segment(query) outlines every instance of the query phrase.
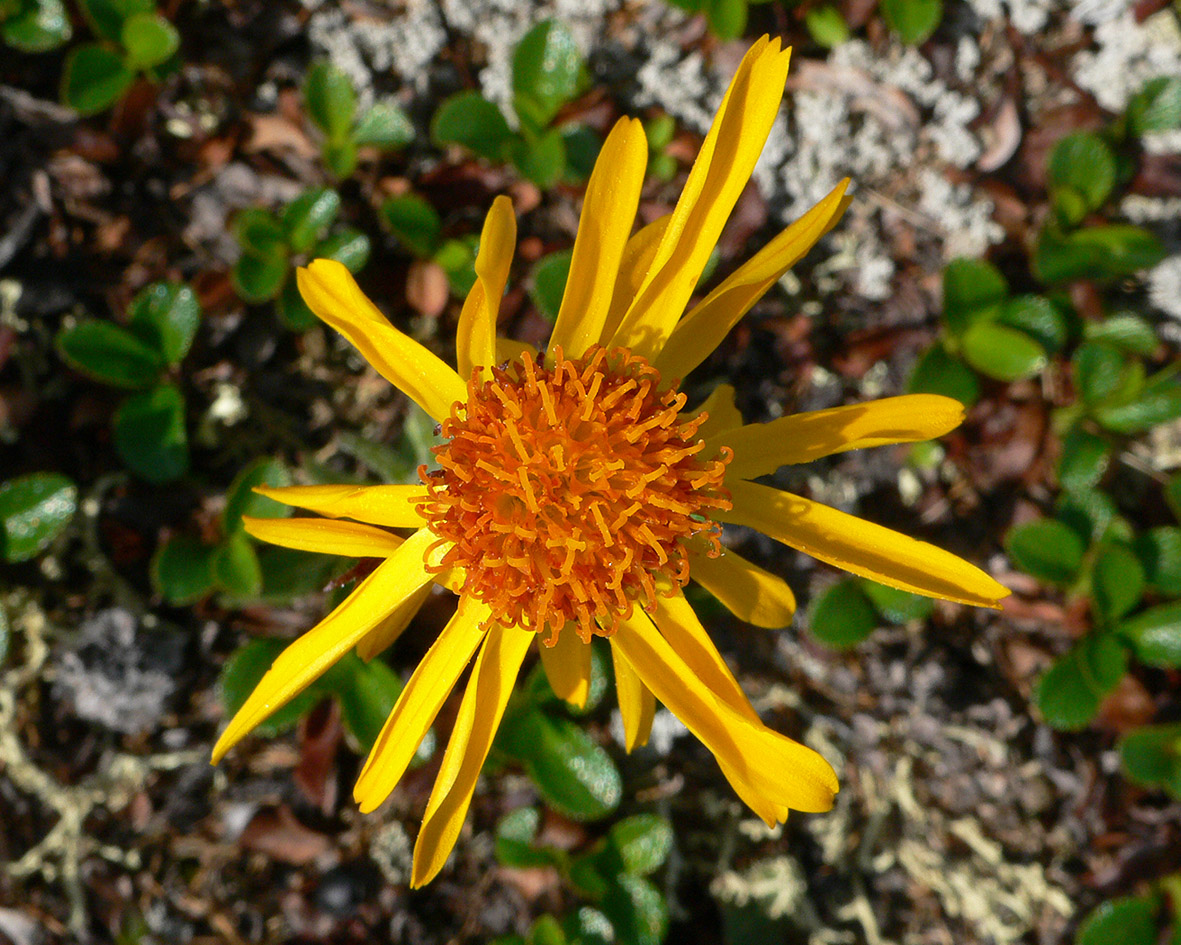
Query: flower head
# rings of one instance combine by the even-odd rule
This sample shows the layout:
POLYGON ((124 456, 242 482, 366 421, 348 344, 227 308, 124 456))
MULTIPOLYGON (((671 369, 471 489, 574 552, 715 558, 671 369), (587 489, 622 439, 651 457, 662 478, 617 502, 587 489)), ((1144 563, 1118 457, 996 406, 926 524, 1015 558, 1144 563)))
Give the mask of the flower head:
POLYGON ((436 471, 421 470, 419 486, 300 486, 259 491, 316 517, 246 520, 257 538, 291 547, 382 560, 338 608, 284 651, 227 727, 214 749, 215 761, 265 717, 300 692, 352 647, 368 659, 397 639, 435 583, 458 594, 458 609, 408 681, 362 770, 354 792, 363 812, 376 808, 393 790, 458 679, 475 659, 415 848, 412 885, 427 883, 441 868, 460 831, 483 764, 522 664, 535 642, 553 690, 576 705, 587 699, 592 635, 609 638, 628 750, 646 742, 657 698, 711 749, 737 794, 769 824, 785 820, 788 810, 827 811, 837 789, 835 773, 820 755, 764 726, 681 592, 693 579, 747 623, 774 628, 789 623, 796 603, 786 582, 720 545, 721 523, 745 524, 834 565, 901 589, 988 607, 1009 593, 989 576, 945 551, 803 498, 751 481, 780 467, 855 448, 929 439, 957 427, 964 413, 959 402, 931 395, 906 396, 744 425, 725 385, 694 411, 676 387, 766 291, 837 221, 846 203, 844 182, 686 312, 686 307, 708 258, 766 140, 784 88, 789 54, 764 36, 744 57, 672 214, 632 233, 648 155, 641 123, 623 118, 608 136, 588 185, 565 294, 549 345, 541 353, 495 336, 496 319, 517 238, 508 198, 496 198, 482 232, 474 285, 460 313, 455 370, 387 322, 340 264, 319 259, 298 273, 299 287, 313 312, 351 341, 377 370, 441 423, 436 471))

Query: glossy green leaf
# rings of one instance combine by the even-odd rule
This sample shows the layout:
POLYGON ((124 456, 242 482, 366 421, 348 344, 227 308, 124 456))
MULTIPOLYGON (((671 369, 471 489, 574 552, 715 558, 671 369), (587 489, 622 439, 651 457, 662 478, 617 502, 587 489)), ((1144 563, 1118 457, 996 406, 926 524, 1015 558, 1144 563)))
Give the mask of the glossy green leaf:
POLYGON ((1153 667, 1172 668, 1181 667, 1181 600, 1150 609, 1122 622, 1117 629, 1120 635, 1129 642, 1139 660, 1153 667))
POLYGON ((1066 320, 1056 305, 1044 296, 1034 295, 1020 295, 1007 300, 1001 307, 997 322, 1019 330, 1035 339, 1048 351, 1056 352, 1065 344, 1068 334, 1066 320))
POLYGON ((193 604, 212 592, 214 585, 213 561, 217 548, 189 537, 182 536, 172 538, 158 546, 151 562, 150 574, 153 587, 163 600, 172 605, 181 606, 193 604))
POLYGON ((353 274, 360 272, 368 262, 371 252, 371 242, 367 234, 355 228, 343 227, 325 237, 314 249, 312 253, 313 258, 327 258, 341 263, 353 274))
POLYGON ((309 67, 304 86, 304 99, 309 118, 332 143, 348 139, 353 127, 357 103, 356 92, 349 77, 341 70, 326 61, 321 60, 309 67))
POLYGON ((121 41, 127 53, 127 63, 130 67, 141 71, 159 66, 173 56, 179 47, 180 36, 175 27, 169 21, 155 13, 144 12, 133 15, 123 22, 121 33, 121 41))
POLYGON ((512 62, 512 82, 515 110, 523 124, 538 129, 547 127, 561 107, 578 95, 585 79, 585 69, 581 52, 568 28, 556 20, 547 20, 536 25, 526 33, 515 49, 512 62))
POLYGON ((961 334, 981 315, 997 309, 1008 298, 1008 286, 1006 280, 996 268, 984 260, 961 258, 948 263, 943 274, 943 313, 949 329, 954 334, 961 334))
POLYGON ((1111 446, 1106 438, 1074 426, 1063 436, 1057 470, 1058 481, 1064 489, 1075 492, 1093 488, 1101 481, 1109 465, 1111 453, 1111 446))
POLYGON ((127 19, 138 14, 155 12, 155 0, 79 0, 79 5, 84 15, 96 34, 102 38, 116 42, 121 41, 122 26, 127 19))
POLYGON ((1063 236, 1044 230, 1035 249, 1034 271, 1042 281, 1050 284, 1078 279, 1095 278, 1116 278, 1132 275, 1157 263, 1166 256, 1164 245, 1155 235, 1139 227, 1121 224, 1087 227, 1063 236))
POLYGON ((840 581, 827 589, 815 601, 810 612, 808 624, 813 635, 821 642, 828 646, 839 649, 851 648, 864 641, 879 624, 879 619, 861 584, 855 579, 849 578, 840 581))
POLYGON ((1123 897, 1104 902, 1088 915, 1078 930, 1075 940, 1076 945, 1156 945, 1158 938, 1155 915, 1159 906, 1153 897, 1123 897))
POLYGON ((839 9, 834 5, 827 3, 809 8, 805 16, 805 24, 813 40, 818 44, 826 48, 833 48, 846 42, 850 36, 849 27, 839 9))
POLYGON ((356 169, 359 158, 357 144, 353 138, 347 137, 338 141, 326 140, 322 148, 322 159, 325 166, 333 177, 340 180, 350 177, 356 169))
POLYGON ((663 897, 657 889, 645 879, 624 873, 615 877, 599 905, 615 930, 618 941, 632 945, 661 945, 668 931, 668 909, 663 897))
POLYGON ((969 365, 984 374, 997 380, 1009 382, 1033 376, 1043 370, 1047 362, 1045 350, 1037 341, 1024 332, 999 323, 981 319, 974 322, 961 337, 962 354, 969 365))
POLYGON ((200 323, 201 309, 194 292, 188 287, 179 283, 156 282, 146 287, 137 294, 129 308, 131 330, 143 341, 158 351, 166 362, 173 365, 178 364, 188 352, 200 323))
POLYGON ((613 945, 618 941, 612 924, 602 912, 589 906, 582 906, 567 915, 563 921, 563 928, 570 945, 613 945))
POLYGON ((1127 670, 1127 653, 1118 640, 1108 634, 1087 636, 1056 661, 1038 682, 1034 698, 1047 723, 1060 730, 1075 730, 1085 727, 1094 717, 1103 698, 1115 688, 1127 670))
POLYGON ((543 915, 533 922, 526 940, 526 945, 567 945, 565 934, 558 920, 551 915, 543 915))
POLYGON ((563 250, 546 255, 535 264, 532 274, 532 282, 530 286, 530 296, 540 313, 552 324, 557 318, 569 273, 572 256, 571 250, 563 250))
POLYGON ((920 356, 915 365, 907 386, 908 393, 931 393, 951 397, 970 407, 980 398, 980 382, 976 374, 962 362, 948 353, 942 343, 937 342, 920 356))
POLYGON ((503 116, 495 105, 484 98, 478 92, 466 91, 452 96, 445 100, 434 114, 431 124, 431 138, 439 145, 458 144, 491 161, 498 162, 505 160, 508 143, 513 136, 503 116))
MULTIPOLYGON (((224 715, 228 719, 234 715, 257 685, 274 661, 287 645, 284 641, 272 639, 257 639, 249 642, 234 652, 225 664, 219 677, 218 692, 224 715)), ((314 684, 265 719, 252 730, 261 737, 273 737, 292 727, 323 698, 323 692, 314 684)))
POLYGON ((1145 588, 1145 571, 1139 560, 1130 548, 1117 544, 1109 544, 1101 547, 1095 559, 1092 570, 1092 603, 1099 619, 1106 623, 1116 620, 1131 611, 1139 602, 1145 588))
POLYGON ((934 610, 934 599, 894 588, 864 578, 860 582, 861 590, 870 601, 877 612, 890 623, 903 624, 915 620, 926 620, 934 610))
POLYGON ((233 227, 235 238, 244 253, 265 258, 286 257, 288 253, 287 234, 281 221, 262 208, 251 207, 241 210, 235 217, 233 227))
POLYGON ((418 195, 407 194, 388 198, 381 206, 381 216, 396 238, 406 246, 415 257, 428 259, 437 251, 442 228, 442 223, 438 213, 428 201, 418 195))
POLYGON ((181 392, 172 384, 163 384, 149 391, 131 396, 121 406, 114 416, 114 444, 119 455, 128 468, 147 481, 154 483, 168 482, 186 474, 189 464, 188 444, 185 423, 185 404, 181 392))
POLYGON ((251 540, 242 532, 236 532, 229 535, 215 551, 213 558, 213 573, 216 584, 235 598, 246 599, 257 597, 262 591, 262 575, 261 566, 251 540))
POLYGON ((1132 434, 1143 433, 1158 425, 1171 422, 1181 417, 1181 384, 1175 379, 1168 379, 1159 383, 1149 382, 1139 396, 1127 403, 1099 408, 1094 414, 1095 418, 1102 426, 1117 433, 1132 434))
POLYGON ((563 178, 564 182, 576 184, 585 182, 592 172, 602 147, 603 141, 593 129, 583 125, 578 125, 560 129, 565 157, 565 172, 563 178))
POLYGON ((163 356, 130 331, 110 322, 94 320, 80 323, 62 330, 56 338, 56 346, 63 359, 74 369, 96 380, 122 388, 135 389, 146 387, 157 379, 165 365, 163 356))
POLYGON ((1159 345, 1159 341, 1151 324, 1136 314, 1128 312, 1121 312, 1110 315, 1098 322, 1087 322, 1084 327, 1084 336, 1088 341, 1101 342, 1126 353, 1151 356, 1159 345))
POLYGON ((451 239, 444 241, 434 256, 434 261, 440 265, 445 271, 452 293, 461 298, 465 298, 474 284, 476 278, 474 264, 478 247, 478 237, 473 235, 469 238, 451 239))
POLYGON ((282 290, 289 274, 289 262, 285 256, 273 256, 269 257, 243 254, 231 269, 231 281, 238 295, 246 302, 257 304, 275 299, 282 290))
POLYGON ((540 824, 540 813, 536 808, 524 807, 509 812, 498 823, 495 832, 495 855, 497 862, 503 865, 520 869, 549 865, 555 861, 553 850, 535 847, 534 843, 540 824))
POLYGON ((9 563, 15 563, 31 559, 45 549, 66 527, 76 511, 77 503, 77 488, 68 478, 56 473, 33 473, 0 483, 0 558, 9 563))
POLYGON ((1097 404, 1112 396, 1120 387, 1126 357, 1118 350, 1104 343, 1086 342, 1077 349, 1072 359, 1072 370, 1076 391, 1084 403, 1091 405, 1097 404))
POLYGON ((1115 183, 1116 171, 1115 157, 1107 143, 1093 132, 1079 131, 1065 136, 1058 141, 1051 152, 1047 168, 1049 183, 1056 207, 1071 224, 1077 224, 1085 215, 1101 206, 1109 195, 1115 183))
POLYGON ((880 9, 888 26, 905 43, 915 45, 923 43, 932 35, 942 19, 943 9, 941 0, 881 0, 880 9))
POLYGON ((608 844, 617 856, 626 872, 638 876, 646 876, 654 872, 664 863, 672 849, 673 835, 670 823, 664 818, 654 814, 638 814, 620 821, 611 828, 608 835, 608 844))
POLYGON ((705 10, 710 31, 721 40, 734 40, 741 36, 746 28, 748 16, 748 0, 703 0, 702 5, 705 10))
POLYGON ((275 301, 275 309, 277 317, 283 326, 292 332, 304 332, 310 330, 318 323, 318 319, 307 304, 299 291, 297 282, 293 278, 284 283, 281 291, 275 301))
POLYGON ((126 65, 122 57, 112 50, 95 44, 87 44, 74 48, 67 57, 63 70, 61 98, 64 104, 84 115, 92 115, 103 111, 115 104, 129 88, 135 77, 134 71, 126 65))
POLYGON ((1129 101, 1126 113, 1130 130, 1135 135, 1172 130, 1181 127, 1181 76, 1161 76, 1149 80, 1143 89, 1129 101))
POLYGON ((404 111, 392 102, 382 102, 376 104, 360 117, 353 131, 353 138, 356 144, 374 146, 387 150, 392 150, 404 147, 413 141, 415 134, 414 126, 404 111))
POLYGON ((1137 534, 1133 542, 1133 549, 1144 568, 1148 586, 1160 593, 1173 597, 1181 597, 1181 528, 1174 526, 1162 526, 1137 534))
POLYGON ((24 0, 19 5, 19 9, 0 24, 0 36, 6 44, 24 53, 39 53, 59 48, 72 38, 72 29, 69 16, 61 0, 24 0))
POLYGON ((308 252, 324 234, 337 217, 341 203, 339 195, 330 188, 313 188, 302 193, 284 209, 281 219, 281 224, 285 241, 292 251, 302 253, 308 252))
POLYGON ((1125 772, 1134 782, 1148 788, 1163 788, 1177 797, 1181 797, 1181 722, 1141 728, 1128 734, 1120 744, 1121 761, 1125 772))
POLYGON ((1082 564, 1085 546, 1078 534, 1064 523, 1055 519, 1040 519, 1016 526, 1009 531, 1004 542, 1007 553, 1018 568, 1042 580, 1059 585, 1067 585, 1074 581, 1082 564))
POLYGON ((565 143, 561 129, 550 129, 538 137, 531 139, 516 139, 510 149, 514 164, 522 175, 543 189, 548 189, 557 183, 565 173, 566 161, 565 143))
POLYGON ((271 518, 287 517, 291 512, 291 508, 253 491, 258 486, 283 487, 291 485, 291 477, 285 466, 278 460, 263 457, 255 460, 240 471, 227 491, 222 520, 223 531, 227 534, 235 533, 242 528, 242 517, 271 518))
POLYGON ((1088 545, 1103 538, 1117 520, 1116 511, 1113 501, 1106 494, 1096 489, 1084 489, 1074 492, 1063 492, 1055 504, 1055 517, 1075 533, 1084 545, 1088 545))

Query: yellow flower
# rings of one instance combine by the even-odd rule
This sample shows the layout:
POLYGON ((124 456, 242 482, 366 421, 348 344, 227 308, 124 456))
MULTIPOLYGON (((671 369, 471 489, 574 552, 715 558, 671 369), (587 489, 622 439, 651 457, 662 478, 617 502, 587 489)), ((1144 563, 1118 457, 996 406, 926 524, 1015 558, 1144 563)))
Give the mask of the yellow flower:
POLYGON ((840 218, 847 180, 685 313, 696 283, 770 131, 785 84, 789 53, 765 36, 747 53, 734 78, 673 213, 631 234, 648 156, 641 122, 624 118, 611 130, 588 185, 565 294, 550 342, 543 353, 494 336, 497 316, 515 245, 515 219, 507 197, 494 201, 482 233, 474 283, 458 322, 457 371, 391 325, 338 263, 318 259, 298 273, 299 288, 314 313, 349 339, 377 370, 442 424, 437 471, 420 470, 422 485, 310 486, 258 490, 320 517, 247 520, 254 537, 288 547, 383 560, 338 608, 283 652, 217 741, 214 760, 355 646, 368 659, 397 639, 435 583, 458 594, 457 611, 413 673, 363 767, 354 792, 363 812, 377 808, 392 791, 461 674, 476 657, 415 847, 412 886, 435 877, 453 847, 520 667, 534 641, 554 691, 576 705, 587 698, 592 636, 609 639, 628 751, 646 742, 657 698, 711 749, 737 794, 769 824, 785 820, 788 810, 827 811, 839 786, 823 757, 763 725, 681 592, 694 579, 746 622, 769 628, 789 624, 796 602, 786 583, 719 544, 720 522, 746 525, 841 568, 904 590, 989 607, 1009 592, 983 572, 940 549, 808 500, 751 481, 780 467, 851 449, 937 437, 962 422, 962 406, 947 398, 915 394, 743 426, 729 387, 719 388, 698 411, 688 411, 673 382, 698 366, 749 308, 840 218))

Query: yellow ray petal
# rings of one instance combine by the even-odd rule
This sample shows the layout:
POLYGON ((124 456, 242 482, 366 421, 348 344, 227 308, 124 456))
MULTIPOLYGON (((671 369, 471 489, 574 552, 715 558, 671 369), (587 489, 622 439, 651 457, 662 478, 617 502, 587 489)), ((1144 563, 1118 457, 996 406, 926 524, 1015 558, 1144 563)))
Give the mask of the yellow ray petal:
POLYGON ((708 438, 727 430, 741 426, 743 422, 742 416, 735 404, 735 388, 728 384, 719 384, 696 411, 689 411, 690 414, 705 412, 709 416, 697 430, 697 437, 708 438))
POLYGON ((719 766, 727 780, 743 802, 752 810, 770 827, 786 821, 790 808, 784 805, 778 804, 760 795, 731 767, 719 759, 719 766))
POLYGON ((646 135, 639 119, 620 118, 606 139, 587 186, 565 291, 549 346, 550 355, 559 345, 567 358, 580 357, 590 345, 600 340, 609 309, 621 259, 632 228, 646 171, 648 152, 646 135))
POLYGON ((384 620, 368 633, 357 643, 356 650, 359 657, 367 662, 393 644, 410 624, 433 589, 433 583, 428 583, 416 591, 401 604, 384 620))
POLYGON ((414 503, 418 499, 425 497, 425 489, 419 485, 391 485, 365 486, 332 484, 323 485, 278 487, 258 486, 253 491, 286 505, 302 508, 330 518, 350 518, 378 526, 416 528, 424 523, 414 503))
POLYGON ((642 612, 637 611, 631 619, 620 621, 611 643, 624 655, 656 697, 686 725, 734 775, 768 803, 808 812, 830 810, 838 784, 831 766, 816 752, 752 721, 727 704, 702 681, 642 612))
POLYGON ((571 625, 561 631, 554 646, 549 646, 539 640, 538 649, 547 679, 554 693, 577 708, 584 708, 590 687, 591 663, 591 645, 580 638, 571 625))
POLYGON ((498 727, 525 655, 536 634, 531 631, 494 625, 488 632, 469 681, 441 767, 432 791, 414 851, 411 887, 418 888, 431 880, 441 869, 455 844, 473 795, 477 779, 498 727))
POLYGON ((761 568, 729 549, 723 548, 720 556, 713 558, 690 547, 690 577, 707 590, 740 619, 759 627, 775 629, 787 626, 791 623, 796 607, 795 595, 783 579, 761 568))
POLYGON ((327 617, 292 643, 282 652, 222 733, 213 750, 212 762, 216 763, 231 747, 260 722, 297 695, 350 649, 394 608, 430 579, 423 566, 423 554, 436 537, 429 530, 423 529, 412 536, 368 577, 327 617))
POLYGON ((347 269, 340 263, 326 259, 315 259, 305 268, 297 269, 297 284, 304 299, 315 314, 346 337, 379 373, 418 404, 437 421, 446 419, 454 402, 466 400, 466 386, 460 376, 429 350, 394 327, 363 293, 347 269))
POLYGON ((849 182, 847 178, 801 218, 792 224, 728 277, 676 324, 654 364, 666 379, 685 377, 717 347, 733 327, 750 309, 838 220, 848 202, 843 195, 849 182))
POLYGON ((471 598, 461 598, 457 611, 418 665, 400 696, 372 748, 355 785, 354 794, 362 812, 370 812, 382 803, 400 780, 444 702, 451 692, 485 634, 482 624, 488 616, 488 607, 471 598))
POLYGON ((636 747, 645 745, 649 739, 655 711, 655 699, 652 693, 644 684, 627 659, 612 641, 611 652, 614 670, 618 703, 624 727, 626 752, 631 753, 636 747))
POLYGON ((516 243, 516 223, 511 200, 503 194, 494 200, 484 224, 474 267, 477 278, 464 303, 457 328, 457 360, 459 377, 465 381, 471 376, 473 367, 479 366, 487 372, 495 362, 495 329, 500 303, 508 277, 516 243))
POLYGON ((620 264, 607 317, 599 340, 606 341, 615 335, 623 318, 647 276, 666 229, 673 216, 668 213, 643 227, 628 240, 620 264))
POLYGON ((779 39, 761 38, 745 56, 736 73, 695 162, 643 286, 631 304, 610 345, 628 346, 633 352, 654 360, 681 316, 734 205, 750 177, 779 108, 788 69, 789 51, 780 51, 779 39))
POLYGON ((952 398, 928 394, 912 394, 823 410, 789 415, 764 424, 751 424, 721 432, 708 438, 702 451, 703 456, 715 455, 725 445, 735 453, 726 470, 727 483, 734 479, 751 479, 771 473, 783 465, 810 462, 821 457, 850 450, 898 443, 922 441, 941 436, 960 425, 964 417, 964 405, 952 398))
POLYGON ((524 352, 528 351, 536 358, 538 351, 537 346, 511 339, 498 337, 495 341, 495 356, 497 365, 509 361, 516 361, 524 352))
POLYGON ((963 603, 994 608, 1010 591, 978 568, 940 548, 807 499, 764 486, 739 480, 728 484, 733 504, 732 511, 716 513, 718 519, 752 527, 783 543, 843 569, 903 590, 963 603))
POLYGON ((379 528, 354 522, 322 518, 259 518, 244 516, 242 520, 245 531, 256 539, 285 547, 312 552, 353 557, 390 557, 402 545, 404 538, 379 528))

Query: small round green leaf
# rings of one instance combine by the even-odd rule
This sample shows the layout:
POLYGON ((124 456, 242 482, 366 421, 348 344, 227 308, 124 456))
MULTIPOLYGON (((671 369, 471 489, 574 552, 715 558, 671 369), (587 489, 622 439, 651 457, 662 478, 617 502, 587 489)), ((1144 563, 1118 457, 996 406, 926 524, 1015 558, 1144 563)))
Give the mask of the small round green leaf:
POLYGON ((1100 207, 1108 197, 1115 183, 1116 171, 1115 156, 1105 141, 1093 132, 1083 131, 1066 135, 1055 144, 1050 156, 1047 169, 1052 194, 1059 209, 1069 223, 1076 224, 1088 213, 1100 207), (1063 198, 1077 195, 1077 201, 1068 201, 1063 198))
POLYGON ((618 941, 612 924, 602 912, 589 906, 582 906, 572 912, 568 913, 563 922, 564 931, 571 945, 613 945, 618 941))
POLYGON ((151 580, 156 593, 169 604, 180 606, 193 604, 209 594, 214 588, 213 561, 217 548, 188 537, 183 536, 170 539, 159 546, 153 556, 150 569, 151 580))
POLYGON ((66 526, 75 513, 77 502, 77 489, 69 479, 57 473, 34 473, 0 483, 0 558, 12 564, 30 559, 45 549, 66 526))
POLYGON ((404 147, 413 141, 415 132, 412 122, 403 110, 393 103, 386 102, 376 104, 359 119, 353 131, 353 139, 359 145, 375 146, 387 150, 392 150, 404 147))
POLYGON ((1099 322, 1087 322, 1084 327, 1084 336, 1088 341, 1101 342, 1127 353, 1145 356, 1151 356, 1160 344, 1153 326, 1136 314, 1128 312, 1121 312, 1109 316, 1099 322))
POLYGON ((1009 531, 1004 542, 1007 553, 1018 568, 1042 580, 1059 585, 1067 585, 1075 580, 1082 564, 1085 546, 1078 534, 1064 523, 1055 519, 1040 519, 1017 526, 1009 531))
POLYGON ((562 178, 566 169, 566 157, 565 142, 562 132, 558 129, 550 129, 538 137, 531 139, 519 139, 513 142, 511 149, 513 161, 519 172, 542 189, 549 189, 562 178))
POLYGON ((63 103, 84 115, 98 114, 115 104, 129 88, 135 77, 134 71, 126 65, 122 57, 112 50, 95 44, 87 44, 74 48, 68 56, 63 71, 61 98, 63 103))
POLYGON ((618 856, 626 872, 638 876, 646 876, 654 872, 664 863, 672 849, 673 835, 671 826, 666 819, 654 814, 641 814, 626 818, 613 826, 608 835, 608 844, 618 856))
POLYGON ((140 477, 152 483, 161 483, 173 480, 187 472, 189 463, 184 401, 181 392, 172 384, 164 384, 146 392, 134 395, 123 403, 114 416, 114 445, 123 462, 140 477))
POLYGON ((1081 641, 1071 650, 1058 659, 1041 678, 1036 687, 1035 698, 1040 711, 1050 725, 1061 730, 1076 730, 1085 727, 1094 717, 1103 698, 1117 686, 1127 669, 1127 654, 1122 645, 1110 635, 1094 635, 1081 641))
POLYGON ((193 291, 183 284, 158 282, 148 286, 136 295, 130 306, 130 327, 139 338, 159 352, 167 363, 175 365, 181 361, 188 352, 200 322, 201 308, 193 291))
POLYGON ((529 931, 526 941, 526 945, 567 945, 565 934, 558 920, 553 915, 543 915, 534 922, 529 931))
POLYGON ((961 258, 950 262, 943 272, 943 313, 949 329, 954 334, 961 334, 980 315, 1001 305, 1008 296, 1008 286, 1006 280, 996 268, 984 260, 961 258))
POLYGON ((1131 132, 1135 135, 1172 130, 1181 127, 1181 78, 1174 76, 1161 76, 1148 81, 1143 89, 1130 100, 1127 110, 1128 121, 1131 132))
POLYGON ((286 241, 287 235, 281 222, 262 208, 252 207, 241 210, 236 216, 233 227, 235 238, 244 253, 260 257, 271 258, 287 255, 288 249, 286 241))
POLYGON ((418 195, 407 194, 388 198, 381 206, 380 214, 395 237, 407 247, 414 256, 427 260, 437 251, 442 227, 442 223, 438 213, 430 203, 418 195))
POLYGON ((434 259, 445 271, 452 293, 460 297, 465 297, 474 285, 476 277, 474 267, 478 243, 478 237, 446 240, 435 254, 434 259))
POLYGON ((515 868, 527 868, 550 865, 554 859, 550 850, 535 848, 534 843, 540 823, 540 815, 537 809, 530 807, 523 807, 509 812, 498 822, 495 833, 495 856, 498 863, 515 868))
POLYGON ((301 295, 295 280, 290 280, 285 283, 281 292, 275 302, 277 317, 286 329, 296 332, 304 332, 309 330, 317 324, 318 320, 301 295))
POLYGON ((37 53, 53 50, 67 43, 73 34, 69 16, 61 0, 23 0, 18 11, 6 19, 0 27, 0 33, 5 43, 22 52, 37 53))
POLYGON ((623 873, 614 878, 599 905, 616 932, 617 941, 634 945, 661 945, 667 933, 668 921, 668 909, 663 897, 653 885, 642 878, 623 873))
POLYGON ((242 516, 261 518, 277 518, 289 515, 291 508, 253 491, 257 486, 284 487, 291 484, 290 474, 280 461, 268 458, 259 458, 240 471, 227 491, 225 508, 223 514, 223 530, 227 535, 242 529, 242 516))
POLYGON ((1165 668, 1181 668, 1181 600, 1152 608, 1124 621, 1118 626, 1117 631, 1132 647, 1138 659, 1150 666, 1165 668))
POLYGON ((1110 462, 1111 446, 1106 438, 1074 426, 1063 436, 1057 470, 1059 483, 1066 490, 1075 492, 1093 488, 1100 482, 1110 462))
POLYGON ((123 388, 136 389, 148 386, 156 380, 164 366, 163 356, 124 328, 109 322, 95 320, 80 323, 62 330, 57 336, 56 345, 61 356, 72 368, 99 381, 123 388))
POLYGON ((1120 744, 1121 761, 1125 772, 1133 781, 1145 787, 1166 789, 1176 797, 1181 795, 1181 724, 1173 723, 1142 728, 1127 734, 1120 744))
POLYGON ((556 321, 569 274, 572 255, 572 250, 563 250, 546 255, 535 264, 532 275, 532 283, 530 287, 530 296, 539 311, 551 324, 556 321))
POLYGON ((1170 377, 1162 382, 1150 381, 1139 395, 1129 402, 1100 408, 1094 414, 1096 420, 1104 427, 1114 432, 1128 434, 1143 433, 1158 425, 1171 422, 1181 417, 1181 383, 1170 377))
POLYGON ((861 584, 854 579, 845 579, 831 586, 817 598, 811 609, 809 620, 809 627, 813 635, 821 642, 828 646, 839 649, 850 648, 864 641, 879 624, 879 619, 861 584))
POLYGON ((431 124, 431 138, 439 145, 458 144, 493 162, 499 162, 505 160, 507 145, 513 136, 503 116, 495 105, 482 97, 478 92, 466 91, 452 96, 445 100, 434 114, 431 124))
POLYGON ((923 43, 932 35, 942 19, 943 9, 941 0, 881 0, 880 9, 888 26, 904 43, 915 45, 923 43))
POLYGON ((965 359, 972 367, 984 374, 997 380, 1008 382, 1034 376, 1044 368, 1047 362, 1045 349, 1025 332, 994 322, 979 319, 967 329, 961 338, 962 352, 965 359))
POLYGON ((907 386, 908 392, 940 394, 958 400, 968 406, 974 405, 980 396, 980 382, 975 372, 948 353, 942 343, 937 342, 920 356, 915 365, 907 386))
POLYGON ((169 21, 154 13, 139 13, 128 18, 123 24, 121 34, 122 43, 127 52, 127 64, 133 68, 141 71, 160 65, 173 56, 179 47, 179 33, 169 21))
POLYGON ((1137 557, 1129 547, 1113 544, 1101 546, 1094 562, 1092 572, 1092 591, 1094 608, 1100 620, 1108 624, 1131 611, 1139 602, 1145 587, 1145 572, 1137 557))
POLYGON ((805 24, 813 40, 824 48, 834 48, 846 42, 850 36, 849 27, 839 9, 833 5, 828 3, 809 8, 805 16, 805 24))
POLYGON ((348 139, 353 127, 357 103, 356 93, 351 81, 345 73, 325 60, 313 64, 309 70, 304 84, 304 99, 309 117, 331 142, 338 142, 348 139))
POLYGON ((1058 350, 1066 343, 1069 329, 1062 313, 1055 304, 1045 297, 1037 295, 1020 295, 1012 298, 1003 303, 997 318, 999 323, 1018 329, 1037 340, 1047 351, 1053 352, 1058 350))
POLYGON ((705 11, 710 31, 718 38, 724 40, 735 40, 745 32, 748 18, 748 0, 702 0, 700 7, 705 11))
POLYGON ((288 276, 289 263, 285 256, 258 256, 244 253, 235 264, 231 271, 231 280, 238 295, 246 302, 257 304, 275 299, 280 293, 288 276))
POLYGON ((546 128, 561 107, 579 94, 586 75, 582 55, 570 31, 558 21, 548 20, 534 26, 521 40, 514 52, 512 66, 512 81, 515 109, 522 122, 536 129, 546 128))
POLYGON ((1056 518, 1074 532, 1085 545, 1099 541, 1119 521, 1114 504, 1106 494, 1096 489, 1085 489, 1074 492, 1063 492, 1054 506, 1056 518))
POLYGON ((1133 542, 1133 549, 1144 568, 1147 583, 1153 590, 1171 597, 1181 597, 1181 528, 1173 526, 1162 526, 1137 534, 1133 542))
POLYGON ((1083 402, 1089 405, 1095 405, 1112 396, 1120 388, 1126 356, 1118 350, 1104 343, 1086 342, 1077 349, 1072 359, 1072 372, 1076 389, 1083 402))
POLYGON ((330 188, 315 188, 302 193, 286 207, 280 220, 287 244, 294 252, 305 253, 319 240, 338 215, 341 201, 339 195, 330 188))
POLYGON ((213 571, 215 582, 234 598, 247 599, 257 597, 262 591, 262 575, 261 566, 251 541, 244 533, 239 532, 230 535, 216 550, 213 557, 213 571))
POLYGON ((1104 902, 1088 915, 1079 929, 1075 939, 1076 945, 1156 945, 1158 938, 1156 916, 1158 905, 1154 898, 1146 897, 1124 897, 1104 902))
POLYGON ((367 264, 371 251, 371 245, 369 237, 361 231, 350 227, 344 227, 329 235, 314 248, 312 257, 331 259, 341 263, 351 272, 356 274, 367 264))

